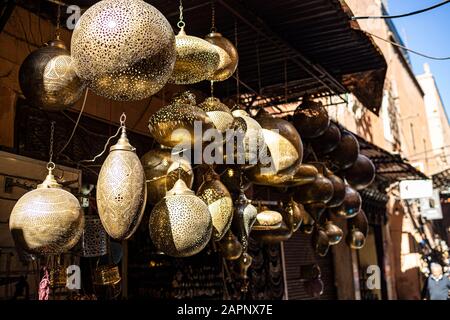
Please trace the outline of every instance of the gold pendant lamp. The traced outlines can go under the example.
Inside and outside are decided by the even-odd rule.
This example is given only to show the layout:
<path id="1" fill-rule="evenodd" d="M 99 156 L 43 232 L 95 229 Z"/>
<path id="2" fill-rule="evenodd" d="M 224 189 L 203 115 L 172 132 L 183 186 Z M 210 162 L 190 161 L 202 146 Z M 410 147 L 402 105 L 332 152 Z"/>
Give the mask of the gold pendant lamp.
<path id="1" fill-rule="evenodd" d="M 205 99 L 203 103 L 199 104 L 199 108 L 204 110 L 213 123 L 215 127 L 220 133 L 224 134 L 226 130 L 230 128 L 234 120 L 233 116 L 230 109 L 217 98 L 212 96 Z M 213 82 L 211 82 L 211 88 L 213 88 Z"/>
<path id="2" fill-rule="evenodd" d="M 103 0 L 90 7 L 81 17 L 76 26 L 72 36 L 71 50 L 78 74 L 95 93 L 113 100 L 128 101 L 142 100 L 158 92 L 167 82 L 174 68 L 176 56 L 175 45 L 175 37 L 171 25 L 163 15 L 156 8 L 142 0 Z"/>
<path id="3" fill-rule="evenodd" d="M 219 49 L 222 55 L 226 55 L 223 49 L 220 48 L 209 43 L 209 42 L 198 37 L 187 35 L 184 29 L 186 24 L 183 20 L 183 8 L 182 1 L 180 0 L 180 14 L 179 21 L 177 25 L 181 31 L 175 36 L 176 44 L 176 61 L 174 69 L 170 79 L 170 82 L 177 84 L 192 84 L 211 78 L 219 66 L 220 60 Z"/>
<path id="4" fill-rule="evenodd" d="M 211 215 L 205 202 L 195 195 L 193 191 L 187 187 L 184 181 L 179 179 L 171 190 L 169 190 L 164 198 L 156 204 L 151 213 L 149 221 L 149 229 L 151 238 L 157 249 L 170 256 L 177 257 L 187 257 L 195 255 L 204 249 L 210 240 L 212 233 L 212 220 Z"/>
<path id="5" fill-rule="evenodd" d="M 128 239 L 136 230 L 142 218 L 144 212 L 146 201 L 146 181 L 143 167 L 135 151 L 134 147 L 130 145 L 127 137 L 125 123 L 126 117 L 123 113 L 120 120 L 121 126 L 121 136 L 117 143 L 110 148 L 110 152 L 101 168 L 97 184 L 97 200 L 98 212 L 103 225 L 108 234 L 113 238 L 119 240 Z"/>
<path id="6" fill-rule="evenodd" d="M 32 105 L 47 111 L 59 111 L 67 109 L 76 103 L 81 97 L 84 87 L 82 80 L 76 74 L 73 60 L 63 41 L 60 41 L 57 28 L 57 35 L 55 40 L 48 42 L 45 46 L 34 51 L 28 55 L 21 65 L 19 72 L 19 81 L 21 89 L 28 102 Z"/>
<path id="7" fill-rule="evenodd" d="M 219 176 L 211 170 L 206 175 L 203 182 L 198 191 L 197 194 L 207 205 L 212 218 L 212 223 L 214 228 L 213 233 L 214 240 L 218 241 L 218 240 L 222 239 L 225 234 L 229 229 L 232 221 L 234 208 L 233 207 L 233 201 L 229 192 L 223 183 L 219 180 Z"/>
<path id="8" fill-rule="evenodd" d="M 256 220 L 257 214 L 257 208 L 251 204 L 251 201 L 247 199 L 242 190 L 236 202 L 235 213 L 234 211 L 232 226 L 233 232 L 238 238 L 242 245 L 244 252 L 246 252 L 248 245 L 248 238 L 251 230 Z"/>
<path id="9" fill-rule="evenodd" d="M 61 185 L 56 182 L 53 172 L 55 165 L 52 161 L 53 147 L 53 132 L 54 124 L 52 124 L 50 151 L 50 160 L 47 166 L 48 174 L 42 184 L 38 185 L 37 189 L 31 191 L 22 196 L 15 205 L 11 213 L 9 221 L 9 227 L 16 245 L 28 252 L 33 254 L 52 255 L 57 255 L 66 252 L 76 245 L 82 234 L 84 227 L 84 214 L 76 197 L 69 192 L 63 189 Z"/>

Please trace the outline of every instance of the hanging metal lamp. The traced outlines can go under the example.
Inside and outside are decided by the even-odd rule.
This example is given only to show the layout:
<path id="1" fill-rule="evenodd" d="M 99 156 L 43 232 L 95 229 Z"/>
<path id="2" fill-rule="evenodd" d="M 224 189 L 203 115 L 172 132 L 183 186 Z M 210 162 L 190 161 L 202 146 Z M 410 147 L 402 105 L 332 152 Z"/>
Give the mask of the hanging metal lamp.
<path id="1" fill-rule="evenodd" d="M 212 218 L 212 223 L 214 228 L 213 233 L 214 240 L 220 240 L 229 229 L 232 221 L 234 208 L 233 205 L 233 200 L 229 192 L 223 183 L 219 180 L 219 176 L 211 170 L 204 176 L 204 181 L 197 192 L 197 194 L 207 205 Z"/>
<path id="2" fill-rule="evenodd" d="M 336 166 L 340 169 L 346 169 L 353 165 L 357 159 L 360 151 L 360 149 L 358 141 L 354 135 L 348 131 L 345 130 L 341 132 L 341 139 L 337 146 L 334 150 L 327 154 L 327 156 L 335 166 Z"/>
<path id="3" fill-rule="evenodd" d="M 76 197 L 69 192 L 63 189 L 61 185 L 57 183 L 52 172 L 55 167 L 54 162 L 49 162 L 47 167 L 48 174 L 45 180 L 34 190 L 27 193 L 18 200 L 11 213 L 9 221 L 9 227 L 16 244 L 26 251 L 33 254 L 54 255 L 63 253 L 71 249 L 79 240 L 83 231 L 85 221 L 84 214 Z"/>
<path id="4" fill-rule="evenodd" d="M 243 192 L 241 192 L 236 202 L 235 211 L 233 216 L 233 220 L 232 225 L 233 233 L 237 236 L 243 247 L 245 252 L 248 247 L 248 238 L 251 230 L 256 220 L 257 213 L 257 208 L 251 204 L 251 201 L 247 198 Z"/>
<path id="5" fill-rule="evenodd" d="M 319 136 L 324 133 L 327 129 L 330 123 L 329 117 L 327 111 L 323 106 L 321 102 L 312 101 L 309 96 L 304 96 L 301 104 L 297 108 L 294 113 L 293 118 L 293 122 L 300 134 L 304 138 L 314 138 Z"/>
<path id="6" fill-rule="evenodd" d="M 203 110 L 204 110 L 213 123 L 215 127 L 219 132 L 224 133 L 227 129 L 231 128 L 234 118 L 232 114 L 230 109 L 217 98 L 215 97 L 207 97 L 204 102 L 197 106 Z"/>
<path id="7" fill-rule="evenodd" d="M 194 255 L 198 253 L 204 249 L 210 240 L 212 233 L 212 220 L 211 215 L 205 202 L 195 195 L 195 193 L 187 187 L 183 180 L 179 179 L 175 184 L 173 188 L 167 192 L 166 196 L 161 201 L 156 204 L 151 213 L 149 221 L 149 229 L 151 238 L 155 246 L 161 251 L 169 256 L 178 257 L 186 257 Z"/>
<path id="8" fill-rule="evenodd" d="M 359 213 L 361 209 L 362 201 L 360 194 L 356 190 L 351 187 L 347 185 L 345 189 L 345 196 L 344 200 L 341 205 L 329 209 L 331 212 L 340 217 L 347 218 L 351 218 L 355 216 Z"/>
<path id="9" fill-rule="evenodd" d="M 74 30 L 72 37 L 71 51 L 78 74 L 96 94 L 115 100 L 129 101 L 145 99 L 159 91 L 167 82 L 174 68 L 176 56 L 175 45 L 175 37 L 171 25 L 163 15 L 156 8 L 142 0 L 103 0 L 90 7 L 80 18 Z"/>
<path id="10" fill-rule="evenodd" d="M 361 190 L 367 187 L 374 181 L 376 173 L 376 169 L 372 161 L 367 157 L 365 155 L 359 154 L 354 164 L 350 167 L 344 171 L 345 178 L 349 184 L 357 190 Z"/>
<path id="11" fill-rule="evenodd" d="M 242 254 L 242 246 L 241 244 L 231 230 L 228 230 L 228 231 L 225 235 L 220 241 L 219 243 L 219 247 L 220 251 L 225 259 L 231 261 L 239 259 L 239 258 Z"/>
<path id="12" fill-rule="evenodd" d="M 219 47 L 225 51 L 226 55 L 222 55 L 220 61 L 219 65 L 217 69 L 212 76 L 208 78 L 208 80 L 215 81 L 223 81 L 231 77 L 235 72 L 237 68 L 239 60 L 238 52 L 235 46 L 226 38 L 220 33 L 213 30 L 213 31 L 206 36 L 205 40 L 214 45 Z"/>
<path id="13" fill-rule="evenodd" d="M 331 245 L 335 245 L 339 243 L 342 239 L 343 235 L 343 232 L 341 228 L 340 228 L 331 221 L 327 221 L 324 226 L 324 230 L 328 237 L 330 246 Z"/>
<path id="14" fill-rule="evenodd" d="M 34 51 L 26 57 L 19 70 L 19 83 L 22 91 L 28 102 L 32 105 L 47 111 L 60 111 L 68 108 L 75 104 L 80 98 L 83 92 L 84 85 L 81 79 L 77 76 L 72 58 L 63 41 L 58 39 L 48 42 L 45 46 Z"/>
<path id="15" fill-rule="evenodd" d="M 103 225 L 108 234 L 113 238 L 119 240 L 128 239 L 136 230 L 142 218 L 144 212 L 146 201 L 146 180 L 143 167 L 134 149 L 130 144 L 126 134 L 125 122 L 126 118 L 124 114 L 121 117 L 121 136 L 117 143 L 110 148 L 110 152 L 101 168 L 97 184 L 97 202 L 98 212 Z"/>

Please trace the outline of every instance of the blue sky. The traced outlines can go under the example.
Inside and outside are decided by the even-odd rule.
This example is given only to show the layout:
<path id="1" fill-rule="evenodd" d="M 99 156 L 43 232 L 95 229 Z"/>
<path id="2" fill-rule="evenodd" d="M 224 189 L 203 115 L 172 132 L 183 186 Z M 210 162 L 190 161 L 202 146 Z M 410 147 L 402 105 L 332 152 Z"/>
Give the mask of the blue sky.
<path id="1" fill-rule="evenodd" d="M 447 4 L 433 10 L 408 17 L 393 19 L 397 29 L 407 47 L 431 56 L 446 57 L 450 56 L 450 3 Z M 424 58 L 410 52 L 410 57 L 413 67 L 414 73 L 419 74 L 423 73 L 423 63 L 427 62 L 429 64 L 438 86 L 441 95 L 443 99 L 447 114 L 450 118 L 450 60 L 440 61 L 436 61 Z M 443 0 L 388 0 L 388 6 L 389 14 L 392 15 L 405 13 L 428 7 L 442 1 Z"/>

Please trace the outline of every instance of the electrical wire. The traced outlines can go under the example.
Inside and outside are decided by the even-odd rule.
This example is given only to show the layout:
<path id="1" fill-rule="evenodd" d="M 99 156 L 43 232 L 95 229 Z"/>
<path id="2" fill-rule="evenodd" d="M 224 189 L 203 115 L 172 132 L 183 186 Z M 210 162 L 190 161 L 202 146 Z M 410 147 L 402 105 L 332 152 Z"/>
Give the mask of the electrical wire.
<path id="1" fill-rule="evenodd" d="M 450 60 L 450 56 L 446 57 L 436 57 L 425 54 L 411 49 L 405 46 L 399 44 L 395 42 L 376 35 L 366 31 L 362 31 L 365 33 L 376 38 L 389 43 L 393 45 L 401 48 L 414 54 L 433 60 Z"/>
<path id="2" fill-rule="evenodd" d="M 351 17 L 352 20 L 367 19 L 392 19 L 405 17 L 414 15 L 422 13 L 437 8 L 446 4 L 450 3 L 450 0 L 446 0 L 429 7 L 411 12 L 403 14 L 395 15 L 372 16 L 355 16 Z"/>

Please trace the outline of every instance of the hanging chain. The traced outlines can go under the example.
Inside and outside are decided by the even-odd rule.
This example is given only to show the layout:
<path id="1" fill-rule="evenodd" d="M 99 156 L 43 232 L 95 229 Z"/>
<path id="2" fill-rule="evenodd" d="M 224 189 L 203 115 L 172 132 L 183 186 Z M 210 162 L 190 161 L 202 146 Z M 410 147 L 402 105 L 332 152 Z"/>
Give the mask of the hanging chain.
<path id="1" fill-rule="evenodd" d="M 183 14 L 183 7 L 182 0 L 180 0 L 179 11 L 179 20 L 177 24 L 178 28 L 183 29 L 185 26 L 185 22 L 182 20 L 184 19 Z"/>
<path id="2" fill-rule="evenodd" d="M 215 1 L 213 0 L 211 2 L 211 31 L 209 32 L 213 33 L 217 31 L 216 27 L 215 14 Z"/>
<path id="3" fill-rule="evenodd" d="M 236 69 L 235 75 L 236 81 L 236 93 L 237 97 L 236 101 L 238 105 L 240 102 L 240 85 L 239 68 L 239 64 Z M 234 23 L 234 39 L 236 51 L 238 48 L 238 34 L 237 21 L 235 18 Z"/>
<path id="4" fill-rule="evenodd" d="M 210 81 L 210 87 L 211 93 L 211 97 L 214 97 L 214 81 Z"/>
<path id="5" fill-rule="evenodd" d="M 284 82 L 285 88 L 285 103 L 288 103 L 288 82 L 287 65 L 287 61 L 285 58 L 284 63 L 284 78 L 285 84 Z"/>
<path id="6" fill-rule="evenodd" d="M 51 124 L 50 140 L 49 153 L 49 161 L 47 165 L 47 169 L 54 169 L 55 167 L 55 165 L 53 161 L 53 151 L 54 137 L 54 133 L 55 121 L 52 121 Z"/>
<path id="7" fill-rule="evenodd" d="M 58 39 L 59 41 L 61 32 L 60 33 L 61 25 L 61 5 L 59 4 L 58 3 L 57 12 L 56 30 L 55 34 L 57 41 Z"/>
<path id="8" fill-rule="evenodd" d="M 261 97 L 262 86 L 261 81 L 261 71 L 260 54 L 260 50 L 259 45 L 260 39 L 258 34 L 257 38 L 256 47 L 257 69 L 258 77 L 258 93 Z"/>

